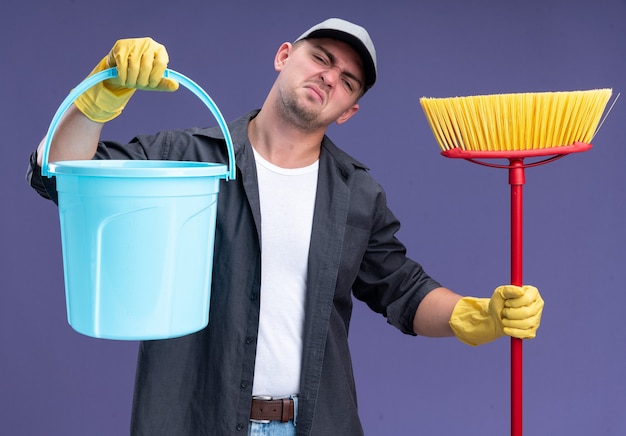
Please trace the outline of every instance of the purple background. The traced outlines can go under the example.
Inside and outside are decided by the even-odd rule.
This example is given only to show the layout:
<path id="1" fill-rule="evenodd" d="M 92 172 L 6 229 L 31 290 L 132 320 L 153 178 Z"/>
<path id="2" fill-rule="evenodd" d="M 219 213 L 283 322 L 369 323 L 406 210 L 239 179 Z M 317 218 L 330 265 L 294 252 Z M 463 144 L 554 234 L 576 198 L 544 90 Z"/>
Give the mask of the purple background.
<path id="1" fill-rule="evenodd" d="M 377 46 L 380 78 L 375 88 L 363 99 L 360 114 L 330 134 L 338 144 L 371 167 L 371 171 L 388 192 L 390 205 L 404 224 L 400 235 L 412 255 L 436 278 L 459 293 L 489 296 L 493 288 L 509 280 L 509 189 L 506 172 L 442 158 L 417 100 L 422 96 L 443 97 L 489 93 L 571 90 L 612 87 L 617 94 L 626 86 L 626 2 L 622 0 L 555 1 L 400 1 L 378 2 L 322 0 L 317 2 L 112 0 L 106 2 L 25 0 L 4 5 L 0 18 L 2 96 L 0 121 L 4 134 L 0 226 L 2 255 L 0 283 L 0 433 L 14 436 L 51 435 L 122 435 L 128 432 L 137 343 L 90 339 L 74 332 L 66 322 L 58 214 L 54 205 L 39 198 L 23 181 L 28 156 L 45 132 L 58 104 L 107 52 L 117 38 L 151 35 L 169 48 L 170 66 L 194 79 L 210 93 L 228 120 L 260 105 L 273 80 L 272 60 L 278 46 L 324 18 L 339 15 L 367 26 Z M 626 346 L 624 338 L 625 272 L 626 102 L 619 101 L 588 152 L 526 171 L 524 279 L 540 288 L 547 304 L 538 338 L 524 345 L 524 428 L 527 435 L 626 435 Z M 509 432 L 509 340 L 503 339 L 475 349 L 451 339 L 438 340 L 403 336 L 358 302 L 350 332 L 362 417 L 367 435 L 503 435 Z M 208 112 L 185 90 L 172 95 L 137 93 L 123 116 L 106 126 L 105 136 L 126 141 L 132 134 L 164 128 L 214 124 Z"/>

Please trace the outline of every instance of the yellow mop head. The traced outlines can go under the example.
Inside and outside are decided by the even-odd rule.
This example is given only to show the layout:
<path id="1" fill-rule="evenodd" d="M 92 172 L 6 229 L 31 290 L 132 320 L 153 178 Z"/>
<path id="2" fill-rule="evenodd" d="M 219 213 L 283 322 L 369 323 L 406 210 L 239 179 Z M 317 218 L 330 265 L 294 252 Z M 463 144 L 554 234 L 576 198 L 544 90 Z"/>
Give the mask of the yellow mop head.
<path id="1" fill-rule="evenodd" d="M 420 103 L 425 113 L 438 144 L 444 152 L 455 148 L 468 151 L 505 151 L 536 150 L 590 142 L 598 127 L 603 112 L 612 94 L 611 88 L 581 91 L 502 94 L 447 98 L 421 98 Z"/>

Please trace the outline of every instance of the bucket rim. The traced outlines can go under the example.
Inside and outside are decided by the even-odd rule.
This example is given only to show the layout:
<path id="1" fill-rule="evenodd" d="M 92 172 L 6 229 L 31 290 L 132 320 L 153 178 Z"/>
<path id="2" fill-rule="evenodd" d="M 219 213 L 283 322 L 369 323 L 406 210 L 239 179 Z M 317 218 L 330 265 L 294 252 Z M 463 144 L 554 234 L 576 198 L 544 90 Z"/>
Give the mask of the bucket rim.
<path id="1" fill-rule="evenodd" d="M 62 117 L 77 98 L 89 88 L 102 81 L 117 77 L 117 70 L 114 66 L 88 77 L 73 89 L 63 101 L 57 110 L 51 122 L 45 137 L 42 158 L 41 172 L 43 176 L 51 177 L 56 174 L 61 174 L 58 169 L 64 169 L 81 167 L 90 168 L 89 164 L 84 165 L 86 162 L 104 162 L 104 160 L 60 161 L 49 163 L 48 158 L 52 137 Z M 227 124 L 218 107 L 207 93 L 196 83 L 186 76 L 174 70 L 166 69 L 163 75 L 164 78 L 170 78 L 175 80 L 181 85 L 189 90 L 205 104 L 216 120 L 224 136 L 226 142 L 229 162 L 227 167 L 226 164 L 206 162 L 194 162 L 202 165 L 203 170 L 212 169 L 219 167 L 228 168 L 224 172 L 213 174 L 228 180 L 234 180 L 236 176 L 236 169 L 233 142 Z M 171 162 L 179 164 L 184 163 L 189 164 L 189 161 L 134 160 L 122 160 L 126 162 Z M 107 160 L 110 162 L 116 162 L 116 160 Z M 98 166 L 94 165 L 93 170 Z M 80 161 L 83 165 L 78 165 Z"/>
<path id="2" fill-rule="evenodd" d="M 50 173 L 58 175 L 69 175 L 99 177 L 149 178 L 154 177 L 226 177 L 228 173 L 228 168 L 226 164 L 206 162 L 186 161 L 144 160 L 139 161 L 133 160 L 73 160 L 48 163 Z"/>

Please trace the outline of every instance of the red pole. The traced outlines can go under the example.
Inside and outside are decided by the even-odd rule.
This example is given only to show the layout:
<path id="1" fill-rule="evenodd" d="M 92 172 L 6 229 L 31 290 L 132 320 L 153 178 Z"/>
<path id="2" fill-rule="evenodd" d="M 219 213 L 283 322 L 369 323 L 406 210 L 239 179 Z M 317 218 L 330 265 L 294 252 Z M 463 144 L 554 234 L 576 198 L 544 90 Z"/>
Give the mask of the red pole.
<path id="1" fill-rule="evenodd" d="M 511 187 L 511 285 L 523 286 L 522 270 L 523 262 L 523 186 L 525 182 L 523 159 L 510 159 L 509 180 Z M 511 436 L 522 436 L 522 380 L 523 370 L 522 339 L 511 338 Z"/>

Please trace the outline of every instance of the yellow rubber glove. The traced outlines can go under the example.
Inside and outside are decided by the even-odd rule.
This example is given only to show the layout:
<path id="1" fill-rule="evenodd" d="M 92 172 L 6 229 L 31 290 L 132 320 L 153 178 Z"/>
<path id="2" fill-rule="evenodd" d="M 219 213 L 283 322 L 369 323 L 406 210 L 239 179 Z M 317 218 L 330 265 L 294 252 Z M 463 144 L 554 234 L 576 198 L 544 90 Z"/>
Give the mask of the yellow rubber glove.
<path id="1" fill-rule="evenodd" d="M 117 78 L 105 80 L 91 87 L 77 98 L 74 103 L 78 109 L 90 119 L 97 122 L 107 122 L 118 116 L 134 93 L 136 89 L 163 91 L 177 91 L 178 83 L 171 79 L 164 79 L 163 75 L 169 60 L 168 54 L 164 46 L 158 43 L 150 37 L 118 40 L 108 55 L 103 58 L 90 74 L 91 75 L 112 67 L 117 67 L 118 74 Z"/>
<path id="2" fill-rule="evenodd" d="M 497 287 L 491 298 L 485 298 L 463 297 L 455 306 L 449 323 L 457 338 L 461 341 L 472 346 L 479 345 L 492 341 L 504 335 L 522 339 L 533 339 L 540 324 L 544 303 L 537 289 L 532 286 L 525 286 L 521 287 L 510 285 Z"/>

